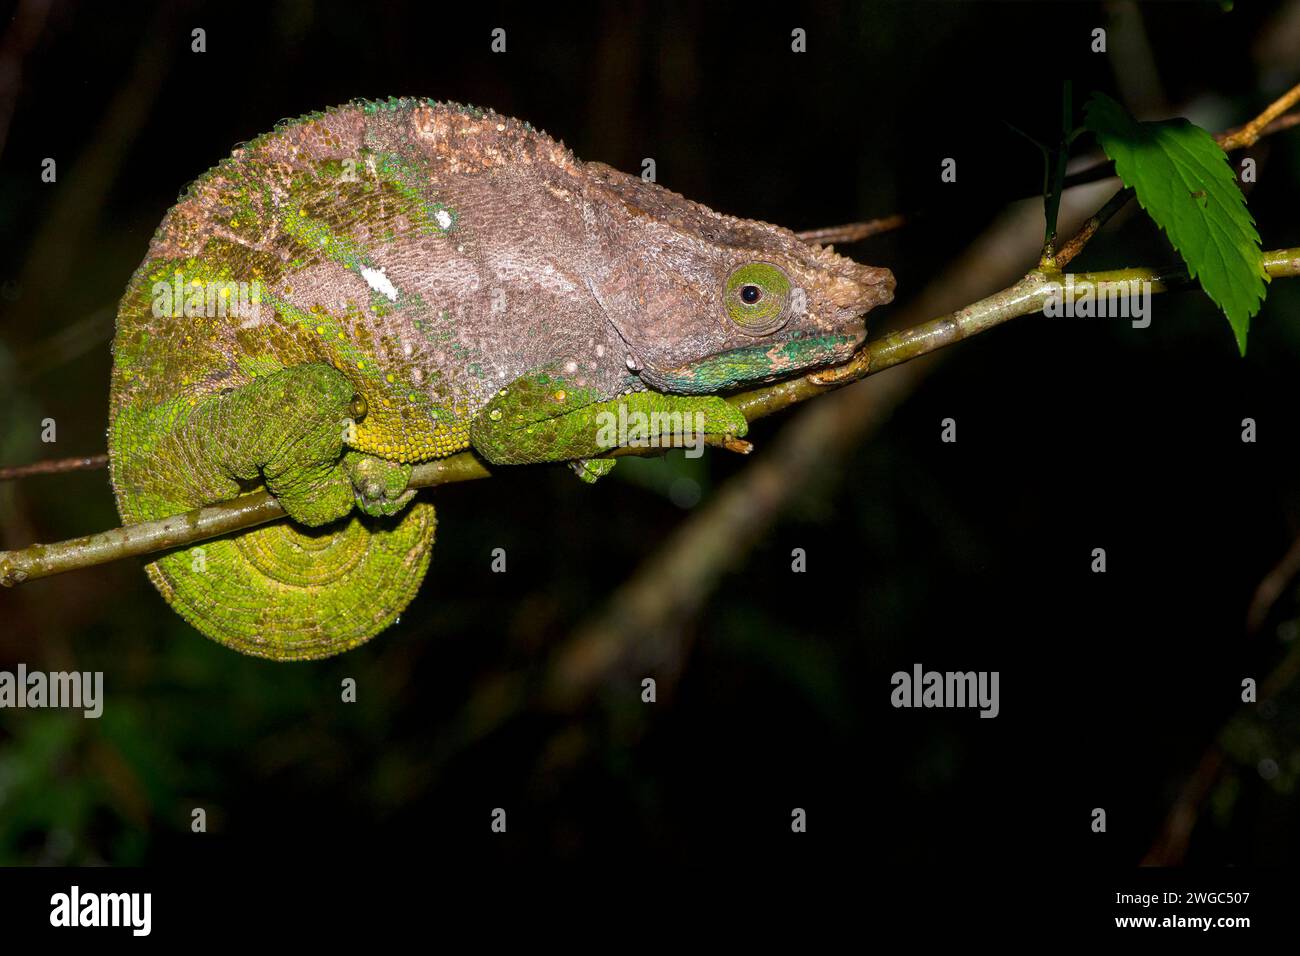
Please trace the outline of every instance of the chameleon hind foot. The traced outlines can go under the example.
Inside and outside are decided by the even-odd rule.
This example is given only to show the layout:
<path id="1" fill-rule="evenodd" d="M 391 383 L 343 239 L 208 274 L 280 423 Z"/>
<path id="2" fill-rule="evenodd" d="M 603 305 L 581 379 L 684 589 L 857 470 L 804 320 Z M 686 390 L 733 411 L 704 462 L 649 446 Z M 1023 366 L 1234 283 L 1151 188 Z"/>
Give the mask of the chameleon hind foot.
<path id="1" fill-rule="evenodd" d="M 350 449 L 344 456 L 342 466 L 354 492 L 356 507 L 371 517 L 391 516 L 403 510 L 415 496 L 416 490 L 407 488 L 413 466 L 389 461 L 355 451 Z"/>
<path id="2" fill-rule="evenodd" d="M 371 517 L 393 516 L 408 506 L 415 493 L 407 488 L 412 468 L 346 448 L 345 441 L 359 404 L 349 381 L 333 367 L 316 362 L 278 370 L 206 401 L 192 412 L 174 439 L 179 448 L 173 459 L 190 463 L 185 479 L 202 485 L 195 497 L 202 503 L 232 497 L 239 487 L 233 482 L 262 480 L 297 525 L 320 527 L 349 515 L 354 508 Z"/>
<path id="3" fill-rule="evenodd" d="M 588 484 L 592 484 L 611 472 L 616 464 L 615 460 L 611 458 L 584 458 L 568 461 L 569 465 L 579 479 Z"/>

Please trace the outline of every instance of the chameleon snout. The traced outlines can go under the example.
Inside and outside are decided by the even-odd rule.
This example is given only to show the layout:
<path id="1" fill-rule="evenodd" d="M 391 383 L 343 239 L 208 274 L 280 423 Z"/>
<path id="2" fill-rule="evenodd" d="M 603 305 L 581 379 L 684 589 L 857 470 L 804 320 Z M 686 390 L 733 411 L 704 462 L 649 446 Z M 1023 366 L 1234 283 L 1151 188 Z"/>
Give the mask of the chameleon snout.
<path id="1" fill-rule="evenodd" d="M 895 286 L 894 275 L 887 269 L 855 265 L 847 274 L 836 276 L 828 290 L 829 299 L 844 317 L 861 316 L 876 306 L 892 302 Z"/>

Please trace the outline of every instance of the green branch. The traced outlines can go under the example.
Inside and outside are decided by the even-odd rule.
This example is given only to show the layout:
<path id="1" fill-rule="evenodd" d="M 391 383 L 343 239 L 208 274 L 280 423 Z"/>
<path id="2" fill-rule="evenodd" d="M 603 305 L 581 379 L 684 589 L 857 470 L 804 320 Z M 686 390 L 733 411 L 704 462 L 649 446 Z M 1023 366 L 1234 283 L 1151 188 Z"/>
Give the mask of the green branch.
<path id="1" fill-rule="evenodd" d="M 1128 295 L 1133 281 L 1150 282 L 1153 293 L 1186 286 L 1191 282 L 1183 269 L 1132 268 L 1102 272 L 1065 275 L 1035 269 L 1012 286 L 952 313 L 869 342 L 846 365 L 728 397 L 751 422 L 867 376 L 961 341 L 1012 319 L 1041 311 L 1061 283 L 1072 282 L 1076 295 L 1084 294 L 1089 287 L 1098 298 L 1112 292 Z M 286 518 L 276 498 L 262 491 L 160 520 L 139 523 L 84 537 L 0 553 L 0 584 L 11 586 L 32 579 L 183 546 Z M 490 477 L 492 472 L 469 451 L 415 467 L 410 486 L 422 488 Z M 1300 247 L 1265 253 L 1265 268 L 1272 278 L 1300 276 Z M 628 448 L 615 450 L 614 455 L 657 453 L 658 449 Z M 744 442 L 726 446 L 741 452 L 749 450 Z"/>

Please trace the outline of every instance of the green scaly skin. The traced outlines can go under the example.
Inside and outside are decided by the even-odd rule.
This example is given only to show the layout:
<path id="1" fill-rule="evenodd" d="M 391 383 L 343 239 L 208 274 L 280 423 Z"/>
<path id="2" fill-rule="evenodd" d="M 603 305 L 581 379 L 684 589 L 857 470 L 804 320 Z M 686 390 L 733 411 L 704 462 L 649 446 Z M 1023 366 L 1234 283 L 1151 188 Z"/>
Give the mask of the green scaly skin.
<path id="1" fill-rule="evenodd" d="M 588 481 L 607 473 L 613 467 L 613 460 L 586 461 L 618 446 L 601 441 L 603 415 L 643 415 L 648 422 L 665 426 L 674 421 L 690 422 L 692 434 L 738 438 L 747 434 L 748 422 L 735 407 L 718 396 L 689 396 L 640 391 L 603 401 L 589 390 L 574 386 L 551 366 L 514 380 L 474 417 L 470 434 L 474 449 L 495 464 L 525 464 L 564 460 L 584 460 L 578 475 Z M 678 447 L 694 439 L 689 435 L 662 430 L 638 439 L 656 447 Z M 698 413 L 701 426 L 697 432 L 694 426 Z"/>
<path id="2" fill-rule="evenodd" d="M 164 556 L 149 566 L 149 573 L 164 595 L 193 625 L 238 651 L 279 660 L 311 659 L 350 649 L 391 624 L 413 596 L 427 568 L 434 529 L 433 508 L 415 503 L 401 519 L 392 518 L 411 502 L 414 492 L 407 490 L 411 467 L 344 449 L 343 439 L 352 420 L 354 390 L 345 377 L 328 365 L 305 364 L 257 378 L 246 385 L 192 404 L 174 401 L 141 415 L 118 415 L 110 434 L 117 488 L 138 490 L 126 496 L 134 509 L 129 520 L 148 520 L 234 497 L 260 481 L 273 493 L 297 525 L 274 525 Z M 378 602 L 356 582 L 370 582 L 395 600 Z"/>

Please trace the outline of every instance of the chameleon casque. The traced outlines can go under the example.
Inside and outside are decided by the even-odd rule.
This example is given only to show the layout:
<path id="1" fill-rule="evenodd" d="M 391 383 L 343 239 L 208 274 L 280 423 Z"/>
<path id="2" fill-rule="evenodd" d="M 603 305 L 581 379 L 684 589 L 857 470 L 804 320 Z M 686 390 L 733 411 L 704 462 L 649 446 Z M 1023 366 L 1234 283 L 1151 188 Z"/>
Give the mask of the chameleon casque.
<path id="1" fill-rule="evenodd" d="M 293 520 L 171 552 L 146 566 L 165 599 L 202 633 L 241 652 L 279 660 L 319 658 L 352 648 L 390 625 L 413 597 L 429 564 L 435 526 L 433 506 L 406 487 L 412 465 L 470 448 L 494 464 L 569 461 L 589 481 L 613 466 L 595 423 L 599 413 L 626 403 L 628 410 L 702 413 L 705 434 L 742 436 L 747 422 L 717 393 L 844 361 L 865 337 L 864 313 L 892 298 L 893 275 L 801 241 L 788 229 L 718 214 L 654 184 L 575 157 L 562 145 L 525 123 L 484 110 L 417 99 L 361 101 L 289 121 L 242 147 L 191 185 L 160 225 L 120 304 L 114 343 L 109 432 L 112 483 L 123 522 L 157 519 L 265 486 Z"/>

